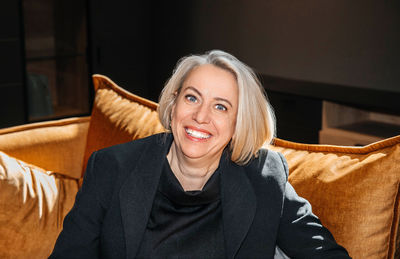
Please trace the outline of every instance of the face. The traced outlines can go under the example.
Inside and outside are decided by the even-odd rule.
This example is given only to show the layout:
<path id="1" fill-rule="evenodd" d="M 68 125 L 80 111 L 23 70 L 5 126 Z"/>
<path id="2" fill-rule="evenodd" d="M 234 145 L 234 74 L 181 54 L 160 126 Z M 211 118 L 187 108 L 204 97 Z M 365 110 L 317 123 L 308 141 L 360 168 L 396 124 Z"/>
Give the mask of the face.
<path id="1" fill-rule="evenodd" d="M 171 129 L 174 136 L 174 142 L 177 152 L 179 152 L 187 158 L 196 159 L 209 159 L 212 161 L 219 158 L 234 134 L 238 107 L 238 88 L 235 76 L 230 72 L 210 64 L 197 67 L 190 72 L 183 84 L 180 92 L 172 109 Z"/>

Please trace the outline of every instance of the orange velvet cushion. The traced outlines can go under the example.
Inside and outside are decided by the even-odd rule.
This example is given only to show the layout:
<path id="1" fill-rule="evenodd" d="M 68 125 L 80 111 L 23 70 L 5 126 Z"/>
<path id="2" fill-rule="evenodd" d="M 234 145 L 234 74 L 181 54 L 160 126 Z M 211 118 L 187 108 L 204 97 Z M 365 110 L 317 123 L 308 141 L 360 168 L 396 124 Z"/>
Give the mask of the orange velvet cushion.
<path id="1" fill-rule="evenodd" d="M 33 123 L 2 129 L 0 129 L 0 150 L 14 157 L 29 163 L 51 171 L 55 171 L 61 174 L 78 179 L 80 179 L 82 170 L 83 156 L 85 150 L 87 133 L 89 125 L 89 117 L 74 118 L 62 119 L 43 122 Z"/>
<path id="2" fill-rule="evenodd" d="M 141 138 L 164 131 L 164 129 L 159 121 L 157 111 L 158 104 L 130 93 L 118 86 L 107 77 L 100 75 L 94 75 L 93 79 L 95 90 L 95 97 L 88 134 L 86 149 L 84 159 L 84 169 L 88 159 L 92 152 L 109 146 Z"/>
<path id="3" fill-rule="evenodd" d="M 288 162 L 290 170 L 289 180 L 299 194 L 309 200 L 315 213 L 333 234 L 337 242 L 345 247 L 353 258 L 393 258 L 395 251 L 395 245 L 399 222 L 399 195 L 400 173 L 400 136 L 392 138 L 363 147 L 346 147 L 322 145 L 311 145 L 295 143 L 277 139 L 271 148 L 284 154 Z"/>
<path id="4" fill-rule="evenodd" d="M 0 151 L 0 258 L 46 258 L 50 255 L 57 237 L 62 228 L 63 218 L 72 207 L 78 187 L 78 180 L 50 172 L 26 163 L 11 157 Z"/>

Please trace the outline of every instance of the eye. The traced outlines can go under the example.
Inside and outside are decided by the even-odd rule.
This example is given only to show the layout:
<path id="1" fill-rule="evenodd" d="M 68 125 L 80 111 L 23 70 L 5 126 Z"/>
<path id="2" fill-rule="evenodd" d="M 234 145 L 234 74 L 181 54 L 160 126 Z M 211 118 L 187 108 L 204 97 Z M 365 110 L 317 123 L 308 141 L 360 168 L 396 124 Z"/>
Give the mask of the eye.
<path id="1" fill-rule="evenodd" d="M 187 100 L 190 102 L 194 103 L 197 102 L 197 98 L 195 96 L 191 95 L 186 95 L 185 98 Z"/>
<path id="2" fill-rule="evenodd" d="M 222 111 L 226 111 L 227 110 L 226 106 L 225 106 L 221 104 L 217 104 L 215 107 L 216 109 Z"/>

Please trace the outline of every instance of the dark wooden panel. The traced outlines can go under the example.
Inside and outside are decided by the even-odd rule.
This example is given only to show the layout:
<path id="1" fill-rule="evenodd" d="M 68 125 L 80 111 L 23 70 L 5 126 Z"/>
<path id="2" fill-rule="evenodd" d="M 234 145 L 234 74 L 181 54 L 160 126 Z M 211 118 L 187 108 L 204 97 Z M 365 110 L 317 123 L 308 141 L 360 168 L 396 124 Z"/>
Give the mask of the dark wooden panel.
<path id="1" fill-rule="evenodd" d="M 331 101 L 367 110 L 395 114 L 400 114 L 400 109 L 399 101 L 400 99 L 400 92 L 393 92 L 350 86 L 338 85 L 289 79 L 266 75 L 260 75 L 266 90 L 312 98 Z"/>
<path id="2" fill-rule="evenodd" d="M 191 8 L 195 5 L 190 1 L 132 1 L 116 0 L 111 2 L 106 0 L 90 0 L 90 40 L 92 72 L 104 74 L 129 91 L 152 100 L 157 101 L 162 88 L 172 72 L 178 60 L 183 56 L 193 52 L 193 47 L 191 35 L 193 28 Z"/>
<path id="3" fill-rule="evenodd" d="M 23 77 L 22 72 L 20 41 L 18 40 L 8 40 L 6 41 L 0 41 L 0 58 L 1 56 L 0 65 L 0 84 L 7 84 L 14 83 L 22 84 Z"/>
<path id="4" fill-rule="evenodd" d="M 0 93 L 0 128 L 22 124 L 26 122 L 23 83 L 23 67 L 21 51 L 22 51 L 21 30 L 21 1 L 17 0 L 2 0 L 0 4 Z"/>
<path id="5" fill-rule="evenodd" d="M 90 52 L 91 73 L 98 73 L 106 75 L 116 82 L 120 86 L 138 95 L 149 98 L 152 91 L 149 87 L 149 63 L 154 62 L 159 62 L 159 60 L 152 60 L 151 55 L 150 40 L 152 12 L 150 5 L 151 1 L 130 1 L 116 0 L 111 2 L 107 0 L 89 0 L 89 30 L 90 42 L 89 46 Z"/>
<path id="6" fill-rule="evenodd" d="M 18 38 L 20 34 L 19 32 L 20 28 L 20 1 L 14 0 L 2 0 L 0 4 L 0 38 L 2 39 L 13 38 Z"/>
<path id="7" fill-rule="evenodd" d="M 26 122 L 25 113 L 24 93 L 22 84 L 12 84 L 8 85 L 4 85 L 0 86 L 1 95 L 0 108 L 0 128 L 8 127 L 23 124 Z"/>
<path id="8" fill-rule="evenodd" d="M 268 93 L 269 99 L 275 111 L 277 122 L 277 137 L 292 141 L 306 143 L 318 143 L 318 133 L 321 128 L 322 112 L 322 101 L 317 99 L 309 98 L 293 95 L 280 93 L 269 91 Z"/>

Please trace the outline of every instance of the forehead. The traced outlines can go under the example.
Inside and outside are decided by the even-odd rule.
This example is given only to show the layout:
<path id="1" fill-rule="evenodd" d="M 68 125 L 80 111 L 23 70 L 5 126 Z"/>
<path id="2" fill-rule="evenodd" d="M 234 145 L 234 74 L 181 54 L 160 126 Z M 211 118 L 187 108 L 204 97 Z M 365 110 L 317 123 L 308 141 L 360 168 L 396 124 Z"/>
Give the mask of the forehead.
<path id="1" fill-rule="evenodd" d="M 211 64 L 207 64 L 196 67 L 190 71 L 182 85 L 182 90 L 185 90 L 188 86 L 193 87 L 200 91 L 205 91 L 211 93 L 227 95 L 234 94 L 232 95 L 237 95 L 238 89 L 237 83 L 235 75 L 231 72 L 225 69 L 216 66 Z"/>

